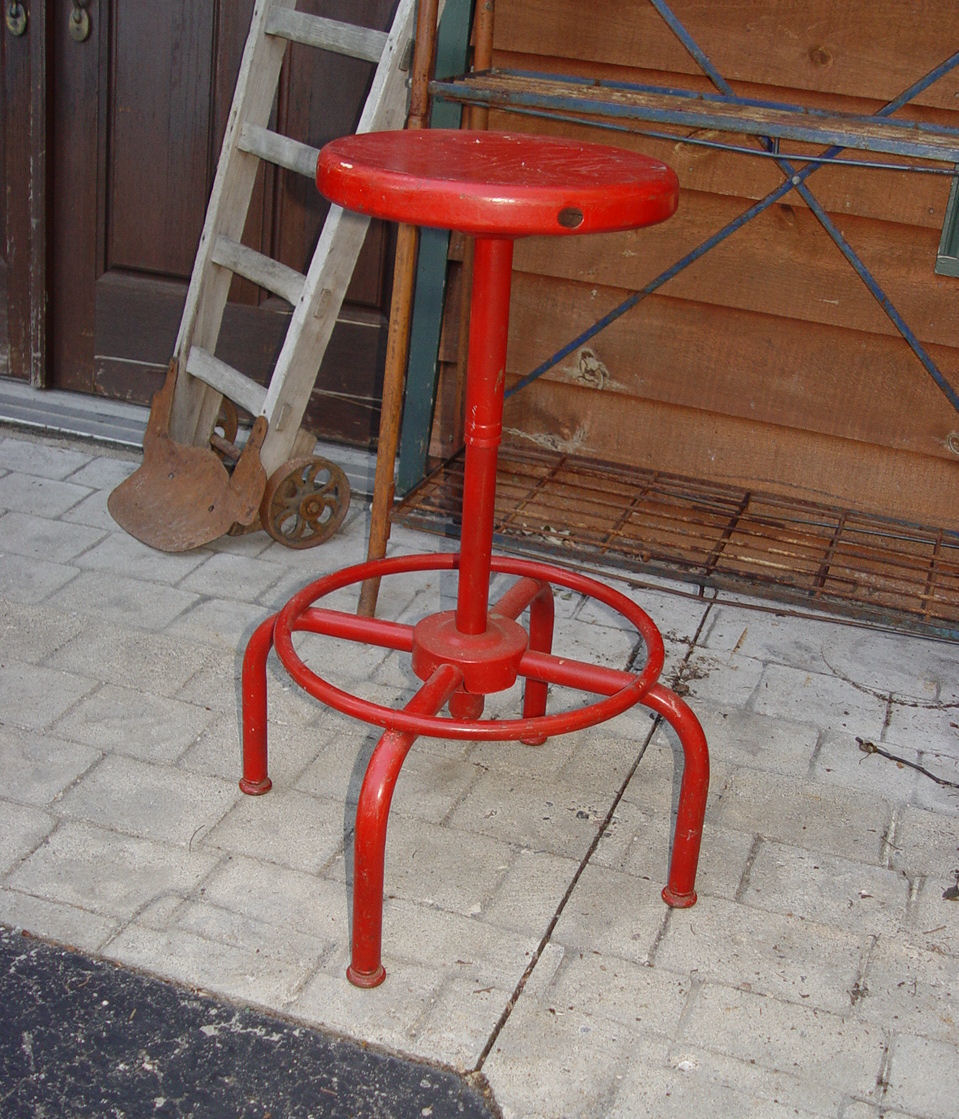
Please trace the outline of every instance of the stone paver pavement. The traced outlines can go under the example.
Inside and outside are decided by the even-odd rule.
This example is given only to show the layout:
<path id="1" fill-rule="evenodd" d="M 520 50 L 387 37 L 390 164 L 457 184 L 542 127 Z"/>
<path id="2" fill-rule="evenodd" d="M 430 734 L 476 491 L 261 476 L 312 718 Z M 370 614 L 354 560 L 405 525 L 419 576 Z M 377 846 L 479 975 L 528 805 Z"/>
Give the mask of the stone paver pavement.
<path id="1" fill-rule="evenodd" d="M 297 586 L 363 556 L 367 511 L 356 507 L 341 532 L 321 549 L 291 553 L 261 534 L 225 539 L 181 557 L 153 552 L 126 536 L 106 514 L 107 493 L 136 463 L 131 454 L 0 431 L 0 922 L 156 974 L 484 1078 L 507 1119 L 681 1116 L 953 1119 L 959 1096 L 959 664 L 958 647 L 659 583 L 640 599 L 667 635 L 669 681 L 685 691 L 709 734 L 713 775 L 696 907 L 672 912 L 660 900 L 681 757 L 675 737 L 640 707 L 603 726 L 538 746 L 420 740 L 396 788 L 388 847 L 384 986 L 363 992 L 347 984 L 352 814 L 374 732 L 316 704 L 272 670 L 270 700 L 273 792 L 255 799 L 239 793 L 238 694 L 242 639 Z M 569 593 L 558 601 L 562 650 L 625 667 L 634 643 L 605 612 Z M 389 704 L 410 690 L 409 667 L 379 651 L 331 657 L 346 684 Z M 380 613 L 405 618 L 449 596 L 448 578 L 390 580 Z M 429 552 L 439 541 L 397 528 L 391 548 Z"/>

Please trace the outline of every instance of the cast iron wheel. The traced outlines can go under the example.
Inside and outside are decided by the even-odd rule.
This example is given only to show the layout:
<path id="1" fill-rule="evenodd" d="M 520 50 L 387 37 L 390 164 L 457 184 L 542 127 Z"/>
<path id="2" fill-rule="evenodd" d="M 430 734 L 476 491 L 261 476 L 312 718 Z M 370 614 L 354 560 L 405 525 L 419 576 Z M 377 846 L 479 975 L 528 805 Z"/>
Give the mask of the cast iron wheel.
<path id="1" fill-rule="evenodd" d="M 305 457 L 287 461 L 271 476 L 266 486 L 260 508 L 261 525 L 271 537 L 290 548 L 301 549 L 319 545 L 333 535 L 344 519 L 350 503 L 350 487 L 346 476 L 338 466 L 321 457 Z"/>

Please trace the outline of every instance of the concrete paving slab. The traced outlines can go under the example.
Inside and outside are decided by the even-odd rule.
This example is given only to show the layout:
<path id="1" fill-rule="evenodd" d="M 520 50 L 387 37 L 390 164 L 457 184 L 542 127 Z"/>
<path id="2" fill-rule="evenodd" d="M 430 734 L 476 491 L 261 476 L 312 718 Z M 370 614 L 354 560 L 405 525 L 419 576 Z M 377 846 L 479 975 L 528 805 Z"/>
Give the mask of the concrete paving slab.
<path id="1" fill-rule="evenodd" d="M 870 942 L 869 937 L 788 914 L 759 913 L 742 904 L 714 897 L 708 906 L 696 907 L 679 920 L 670 920 L 655 952 L 655 967 L 670 968 L 682 975 L 692 964 L 695 974 L 703 979 L 723 983 L 747 991 L 839 1013 L 847 1011 L 855 1003 L 861 974 Z"/>
<path id="2" fill-rule="evenodd" d="M 118 752 L 158 762 L 172 762 L 193 743 L 212 720 L 214 714 L 202 708 L 134 689 L 105 683 L 97 691 L 78 702 L 55 723 L 54 734 L 99 748 L 105 739 L 114 743 Z"/>
<path id="3" fill-rule="evenodd" d="M 123 577 L 170 586 L 179 585 L 187 575 L 204 562 L 204 555 L 197 551 L 173 554 L 161 554 L 135 539 L 112 531 L 106 538 L 77 558 L 76 563 L 78 567 Z"/>
<path id="4" fill-rule="evenodd" d="M 59 800 L 58 807 L 64 816 L 93 823 L 106 819 L 124 833 L 180 846 L 192 845 L 224 816 L 238 796 L 235 785 L 215 778 L 194 775 L 188 780 L 173 780 L 170 768 L 121 755 L 110 755 L 88 770 Z"/>
<path id="5" fill-rule="evenodd" d="M 591 860 L 593 864 L 607 867 L 662 886 L 667 879 L 672 821 L 666 817 L 663 807 L 649 809 L 625 798 L 617 807 L 612 822 L 604 833 Z M 701 849 L 697 888 L 700 896 L 736 898 L 741 888 L 744 874 L 752 859 L 758 842 L 753 834 L 731 830 L 718 825 L 707 812 L 707 832 L 710 841 Z"/>
<path id="6" fill-rule="evenodd" d="M 51 595 L 47 601 L 51 607 L 64 611 L 98 616 L 114 624 L 127 624 L 134 628 L 159 631 L 168 626 L 172 620 L 197 603 L 198 596 L 164 584 L 136 579 L 115 572 L 91 570 L 83 571 L 62 589 Z"/>
<path id="7" fill-rule="evenodd" d="M 694 648 L 681 670 L 680 681 L 690 703 L 704 700 L 714 705 L 741 710 L 747 707 L 758 689 L 765 665 L 762 661 L 733 652 L 714 653 Z"/>
<path id="8" fill-rule="evenodd" d="M 893 762 L 876 753 L 868 753 L 868 741 L 858 736 L 826 731 L 821 737 L 810 774 L 816 782 L 839 785 L 895 803 L 907 804 L 918 798 L 919 775 L 913 766 L 921 761 L 920 751 L 906 747 L 888 747 L 903 759 L 901 763 Z"/>
<path id="9" fill-rule="evenodd" d="M 52 440 L 36 440 L 12 434 L 0 434 L 0 468 L 13 472 L 21 472 L 31 476 L 54 479 L 64 479 L 87 466 L 100 455 L 58 443 Z"/>
<path id="10" fill-rule="evenodd" d="M 663 884 L 617 872 L 606 868 L 589 865 L 578 879 L 553 931 L 553 939 L 566 947 L 599 952 L 643 964 L 649 961 L 670 913 L 659 894 Z"/>
<path id="11" fill-rule="evenodd" d="M 959 1096 L 959 1054 L 955 1046 L 942 1042 L 903 1034 L 897 1037 L 892 1049 L 885 1102 L 894 1107 L 914 1109 L 916 1113 L 935 1119 L 948 1119 L 955 1114 L 956 1100 Z M 930 1069 L 936 1069 L 935 1075 L 928 1074 Z"/>
<path id="12" fill-rule="evenodd" d="M 122 922 L 70 904 L 57 902 L 13 889 L 0 887 L 0 901 L 4 922 L 14 929 L 25 930 L 43 928 L 52 942 L 71 946 L 78 951 L 92 956 L 98 954 L 105 943 L 119 931 Z"/>
<path id="13" fill-rule="evenodd" d="M 894 933 L 905 919 L 910 890 L 908 878 L 897 871 L 769 840 L 763 839 L 749 869 L 747 883 L 740 896 L 744 903 L 779 913 L 792 913 L 851 931 L 877 935 Z"/>
<path id="14" fill-rule="evenodd" d="M 110 625 L 102 622 L 86 622 L 68 641 L 63 641 L 45 661 L 46 667 L 82 674 L 92 663 L 96 664 L 97 677 L 102 681 L 163 696 L 174 695 L 203 668 L 208 656 L 207 651 L 197 647 L 188 647 L 166 635 L 142 631 L 132 631 L 127 627 Z"/>
<path id="15" fill-rule="evenodd" d="M 54 818 L 48 813 L 37 807 L 12 803 L 5 804 L 0 825 L 0 874 L 4 873 L 17 865 L 31 853 L 50 831 L 54 823 Z"/>
<path id="16" fill-rule="evenodd" d="M 104 488 L 95 490 L 86 497 L 78 502 L 64 513 L 61 519 L 67 522 L 105 529 L 115 533 L 117 526 L 108 510 L 108 497 L 115 485 L 107 484 Z"/>
<path id="17" fill-rule="evenodd" d="M 0 508 L 25 514 L 55 518 L 67 512 L 90 494 L 90 488 L 44 476 L 14 472 L 0 476 Z"/>
<path id="18" fill-rule="evenodd" d="M 86 628 L 86 621 L 76 616 L 66 615 L 43 606 L 18 603 L 4 599 L 2 613 L 0 617 L 0 643 L 4 658 L 11 658 L 30 664 L 43 664 L 54 653 Z"/>
<path id="19" fill-rule="evenodd" d="M 483 1070 L 506 1119 L 563 1116 L 578 1119 L 608 1114 L 621 1081 L 632 1065 L 653 1066 L 664 1061 L 668 1042 L 644 1029 L 633 1030 L 614 1020 L 594 1016 L 581 1009 L 561 1009 L 531 1000 L 521 1000 L 495 1041 Z"/>
<path id="20" fill-rule="evenodd" d="M 479 988 L 491 985 L 510 993 L 515 989 L 538 947 L 537 938 L 528 930 L 522 934 L 498 926 L 480 915 L 464 914 L 441 909 L 435 905 L 408 901 L 391 895 L 384 923 L 388 970 L 393 960 L 415 963 L 475 982 Z M 505 999 L 497 1011 L 497 1016 L 506 1004 Z"/>
<path id="21" fill-rule="evenodd" d="M 0 728 L 0 771 L 3 775 L 3 795 L 16 803 L 45 807 L 61 796 L 62 792 L 103 756 L 98 749 L 55 737 L 47 733 L 18 728 L 4 723 Z"/>
<path id="22" fill-rule="evenodd" d="M 78 575 L 78 569 L 71 565 L 5 552 L 0 557 L 0 591 L 5 603 L 29 605 L 44 603 L 53 592 L 66 585 Z"/>
<path id="23" fill-rule="evenodd" d="M 57 826 L 39 846 L 6 877 L 6 884 L 22 892 L 52 901 L 75 906 L 103 916 L 127 919 L 153 899 L 171 893 L 185 894 L 193 890 L 216 863 L 215 855 L 182 847 L 177 858 L 171 858 L 171 848 L 163 843 L 125 835 L 117 831 L 80 821 L 67 821 Z"/>
<path id="24" fill-rule="evenodd" d="M 879 1028 L 850 1020 L 848 1016 L 827 1013 L 818 1009 L 713 984 L 707 982 L 698 993 L 685 1026 L 685 1037 L 693 1045 L 716 1050 L 742 1060 L 754 1061 L 762 1067 L 820 1081 L 837 1092 L 866 1099 L 877 1098 L 877 1084 L 883 1065 L 886 1045 L 884 1032 Z"/>
<path id="25" fill-rule="evenodd" d="M 323 723 L 298 720 L 291 723 L 270 725 L 270 774 L 276 788 L 294 788 L 302 782 L 302 791 L 320 793 L 305 780 L 304 773 L 335 732 L 335 728 Z M 198 736 L 195 741 L 177 760 L 178 767 L 184 770 L 219 777 L 233 784 L 237 783 L 242 772 L 241 740 L 237 712 L 233 712 L 216 716 Z"/>
<path id="26" fill-rule="evenodd" d="M 632 1071 L 626 1074 L 610 1107 L 605 1113 L 612 1119 L 634 1119 L 638 1116 L 654 1116 L 658 1119 L 680 1119 L 693 1115 L 712 1115 L 735 1116 L 739 1119 L 809 1119 L 821 1113 L 801 1109 L 766 1094 L 755 1094 L 739 1086 L 714 1080 L 685 1058 L 676 1066 Z"/>
<path id="27" fill-rule="evenodd" d="M 912 805 L 906 805 L 899 814 L 891 843 L 889 864 L 915 880 L 927 877 L 932 880 L 942 882 L 944 889 L 959 876 L 959 814 L 931 811 Z"/>
<path id="28" fill-rule="evenodd" d="M 765 668 L 751 703 L 752 709 L 758 712 L 799 722 L 803 721 L 864 737 L 879 737 L 885 722 L 887 705 L 883 698 L 860 690 L 845 680 L 835 676 L 769 663 Z"/>
<path id="29" fill-rule="evenodd" d="M 0 721 L 15 727 L 34 730 L 52 724 L 83 697 L 96 688 L 96 681 L 91 677 L 44 668 L 33 664 L 27 664 L 5 659 L 0 677 Z"/>
<path id="30" fill-rule="evenodd" d="M 776 775 L 754 769 L 741 769 L 732 776 L 717 811 L 717 821 L 736 830 L 763 834 L 764 838 L 820 852 L 829 853 L 879 865 L 884 861 L 884 840 L 891 826 L 893 807 L 889 801 L 851 789 L 798 778 L 785 782 Z"/>
<path id="31" fill-rule="evenodd" d="M 651 1068 L 647 1070 L 649 1083 L 655 1093 L 650 1109 L 644 1110 L 647 1098 L 641 1067 L 628 1077 L 621 1093 L 623 1105 L 632 1101 L 639 1115 L 657 1116 L 660 1106 L 668 1111 L 673 1096 L 682 1101 L 688 1092 L 711 1112 L 708 1105 L 711 1091 L 719 1107 L 730 1106 L 728 1113 L 717 1109 L 717 1114 L 738 1115 L 737 1107 L 761 1111 L 766 1106 L 774 1116 L 779 1108 L 787 1107 L 787 1114 L 846 1117 L 848 1111 L 857 1107 L 861 1101 L 851 1100 L 848 1094 L 812 1077 L 806 1077 L 801 1070 L 785 1072 L 770 1068 L 751 1058 L 739 1059 L 728 1054 L 702 1048 L 683 1038 L 673 1043 L 663 1069 Z M 878 1106 L 866 1104 L 870 1119 L 878 1119 Z"/>
<path id="32" fill-rule="evenodd" d="M 938 1040 L 954 1045 L 959 1044 L 959 1026 L 952 1006 L 959 981 L 959 961 L 953 956 L 918 948 L 901 935 L 894 937 L 878 937 L 869 952 L 860 984 L 860 996 L 856 1004 L 857 1015 L 883 1028 L 910 1035 Z"/>
<path id="33" fill-rule="evenodd" d="M 78 556 L 92 548 L 104 535 L 103 530 L 24 513 L 9 512 L 0 517 L 0 537 L 3 541 L 3 549 L 26 557 L 43 559 L 55 554 L 61 562 L 75 561 Z"/>

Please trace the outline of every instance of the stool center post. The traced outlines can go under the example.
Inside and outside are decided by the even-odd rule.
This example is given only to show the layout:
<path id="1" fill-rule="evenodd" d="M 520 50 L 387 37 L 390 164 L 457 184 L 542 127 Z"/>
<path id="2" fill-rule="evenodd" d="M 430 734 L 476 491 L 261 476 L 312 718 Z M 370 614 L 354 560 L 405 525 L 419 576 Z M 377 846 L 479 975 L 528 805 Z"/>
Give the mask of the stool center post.
<path id="1" fill-rule="evenodd" d="M 501 442 L 513 246 L 513 239 L 478 237 L 475 242 L 467 368 L 465 431 L 466 448 L 456 628 L 463 634 L 483 634 L 487 623 L 498 449 Z"/>

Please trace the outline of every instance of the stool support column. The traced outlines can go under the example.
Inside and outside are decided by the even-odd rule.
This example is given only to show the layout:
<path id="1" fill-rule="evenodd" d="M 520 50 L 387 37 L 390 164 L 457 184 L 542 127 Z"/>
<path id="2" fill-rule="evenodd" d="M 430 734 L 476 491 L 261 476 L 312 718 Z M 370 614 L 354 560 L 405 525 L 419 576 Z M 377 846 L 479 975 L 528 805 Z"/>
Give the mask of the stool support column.
<path id="1" fill-rule="evenodd" d="M 486 631 L 488 606 L 498 448 L 501 439 L 513 245 L 510 239 L 481 237 L 476 239 L 471 302 L 466 398 L 465 435 L 466 447 L 460 569 L 455 627 L 463 634 L 481 634 Z"/>

